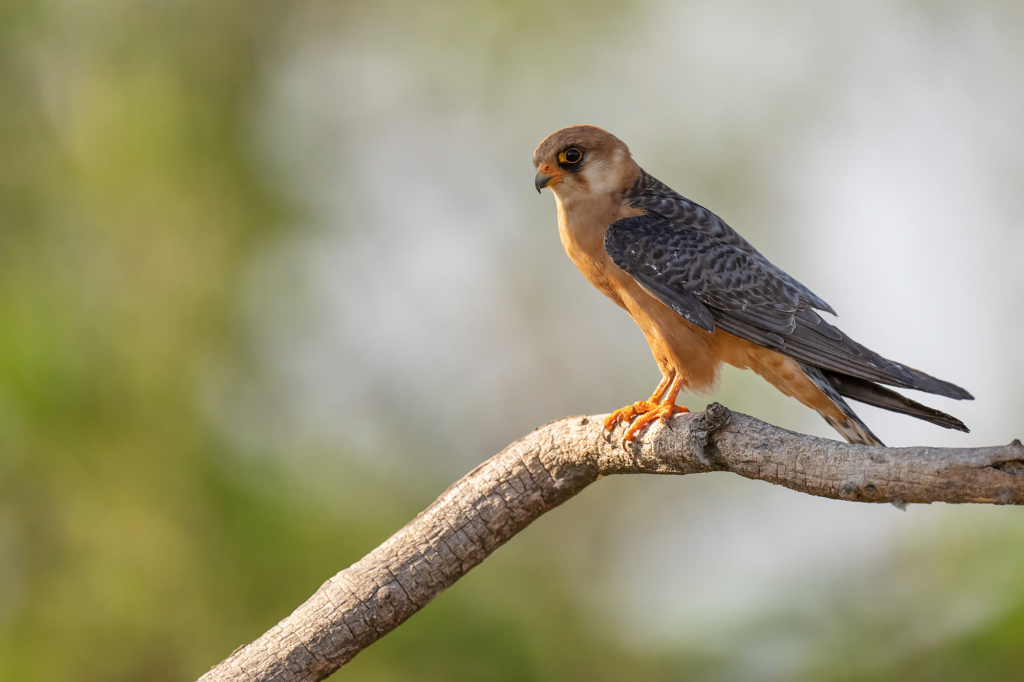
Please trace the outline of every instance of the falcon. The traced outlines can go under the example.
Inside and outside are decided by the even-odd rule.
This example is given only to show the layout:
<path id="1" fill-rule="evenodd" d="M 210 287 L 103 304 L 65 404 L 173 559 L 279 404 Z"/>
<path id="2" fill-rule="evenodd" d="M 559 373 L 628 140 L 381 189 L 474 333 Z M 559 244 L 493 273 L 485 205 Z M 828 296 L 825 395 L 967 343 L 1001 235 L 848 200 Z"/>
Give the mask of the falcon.
<path id="1" fill-rule="evenodd" d="M 627 312 L 643 331 L 663 377 L 651 397 L 612 412 L 603 425 L 611 432 L 620 421 L 627 425 L 622 444 L 633 440 L 642 428 L 658 418 L 666 425 L 673 414 L 689 411 L 675 402 L 680 391 L 706 392 L 715 385 L 722 363 L 756 372 L 780 391 L 816 411 L 850 443 L 883 445 L 851 408 L 845 398 L 918 418 L 943 427 L 969 432 L 959 419 L 910 399 L 885 386 L 914 389 L 959 400 L 974 398 L 965 389 L 885 358 L 854 341 L 816 312 L 836 313 L 829 304 L 771 262 L 713 212 L 685 198 L 640 168 L 623 142 L 601 128 L 581 124 L 556 131 L 541 142 L 534 153 L 535 189 L 550 188 L 555 196 L 561 242 L 569 258 L 595 287 Z"/>

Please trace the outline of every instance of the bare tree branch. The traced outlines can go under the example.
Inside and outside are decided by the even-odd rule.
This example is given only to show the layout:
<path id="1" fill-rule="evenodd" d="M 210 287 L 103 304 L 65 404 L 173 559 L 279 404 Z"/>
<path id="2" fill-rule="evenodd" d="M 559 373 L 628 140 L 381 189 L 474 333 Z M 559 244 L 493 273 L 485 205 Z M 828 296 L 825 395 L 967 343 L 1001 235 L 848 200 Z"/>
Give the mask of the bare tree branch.
<path id="1" fill-rule="evenodd" d="M 715 470 L 732 472 L 818 496 L 862 502 L 921 503 L 925 502 L 1024 504 L 1024 448 L 1019 440 L 1004 446 L 963 449 L 917 447 L 896 449 L 846 444 L 787 431 L 713 404 L 705 412 L 675 416 L 671 429 L 654 424 L 643 439 L 624 450 L 616 437 L 605 439 L 601 417 L 569 417 L 538 428 L 462 478 L 401 530 L 358 562 L 331 578 L 308 600 L 260 638 L 237 651 L 201 678 L 205 681 L 248 680 L 308 681 L 326 678 L 369 645 L 399 625 L 541 515 L 569 499 L 602 476 L 627 473 L 686 474 Z"/>

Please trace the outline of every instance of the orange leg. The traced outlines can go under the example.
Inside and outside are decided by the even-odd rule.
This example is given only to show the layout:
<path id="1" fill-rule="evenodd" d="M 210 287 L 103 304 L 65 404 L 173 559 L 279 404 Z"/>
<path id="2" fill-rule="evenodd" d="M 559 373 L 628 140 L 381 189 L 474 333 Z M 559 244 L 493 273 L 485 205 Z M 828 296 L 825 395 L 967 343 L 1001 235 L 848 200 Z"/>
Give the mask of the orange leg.
<path id="1" fill-rule="evenodd" d="M 655 410 L 675 376 L 675 372 L 663 377 L 655 391 L 647 401 L 640 401 L 615 411 L 604 421 L 604 430 L 612 430 L 619 421 L 629 424 L 637 417 Z"/>
<path id="2" fill-rule="evenodd" d="M 656 419 L 660 419 L 667 426 L 672 415 L 690 412 L 685 406 L 676 406 L 675 401 L 677 396 L 683 386 L 683 382 L 677 378 L 673 378 L 671 386 L 661 402 L 653 409 L 646 412 L 637 418 L 632 423 L 623 436 L 623 444 L 632 441 L 643 427 Z"/>

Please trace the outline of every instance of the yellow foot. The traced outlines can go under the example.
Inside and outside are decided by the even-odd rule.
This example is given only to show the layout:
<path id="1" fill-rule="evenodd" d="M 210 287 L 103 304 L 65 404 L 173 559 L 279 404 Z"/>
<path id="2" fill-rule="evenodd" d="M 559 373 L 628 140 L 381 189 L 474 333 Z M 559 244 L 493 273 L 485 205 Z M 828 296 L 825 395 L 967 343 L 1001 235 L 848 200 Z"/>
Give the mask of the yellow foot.
<path id="1" fill-rule="evenodd" d="M 658 403 L 650 401 L 638 401 L 632 405 L 621 408 L 613 412 L 604 422 L 604 428 L 607 432 L 613 430 L 616 425 L 619 421 L 629 424 L 635 419 L 640 416 L 651 412 L 655 410 L 659 407 Z"/>
<path id="2" fill-rule="evenodd" d="M 652 409 L 647 411 L 635 419 L 625 433 L 623 437 L 623 444 L 630 442 L 634 439 L 639 431 L 652 421 L 659 419 L 668 427 L 671 415 L 690 412 L 688 408 L 684 406 L 680 406 L 670 403 L 663 403 Z"/>

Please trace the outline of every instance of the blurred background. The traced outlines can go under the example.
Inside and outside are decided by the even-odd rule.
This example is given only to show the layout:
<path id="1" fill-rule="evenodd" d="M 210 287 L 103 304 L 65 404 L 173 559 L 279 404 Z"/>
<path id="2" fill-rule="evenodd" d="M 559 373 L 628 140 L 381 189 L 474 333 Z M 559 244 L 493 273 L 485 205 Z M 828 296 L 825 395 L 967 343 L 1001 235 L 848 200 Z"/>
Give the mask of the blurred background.
<path id="1" fill-rule="evenodd" d="M 585 282 L 560 248 L 552 196 L 534 193 L 531 151 L 548 132 L 575 123 L 599 124 L 624 139 L 647 171 L 718 214 L 841 312 L 840 325 L 867 346 L 973 390 L 973 404 L 927 398 L 973 427 L 969 436 L 862 406 L 857 410 L 888 445 L 993 445 L 1023 436 L 1024 230 L 1024 5 L 1013 0 L 817 2 L 494 0 L 60 2 L 0 1 L 0 680 L 191 680 L 281 619 L 327 579 L 385 539 L 472 467 L 540 424 L 571 414 L 604 413 L 649 394 L 659 377 L 645 341 L 630 319 Z M 824 500 L 725 474 L 605 479 L 532 526 L 403 626 L 357 657 L 338 677 L 357 680 L 1013 680 L 1024 665 L 1024 515 L 1016 508 L 866 505 Z M 717 393 L 679 400 L 697 410 L 712 400 L 788 428 L 836 438 L 821 419 L 749 373 L 726 370 Z"/>

